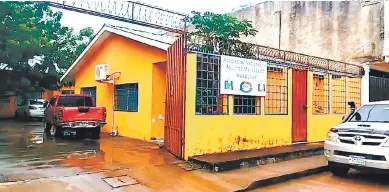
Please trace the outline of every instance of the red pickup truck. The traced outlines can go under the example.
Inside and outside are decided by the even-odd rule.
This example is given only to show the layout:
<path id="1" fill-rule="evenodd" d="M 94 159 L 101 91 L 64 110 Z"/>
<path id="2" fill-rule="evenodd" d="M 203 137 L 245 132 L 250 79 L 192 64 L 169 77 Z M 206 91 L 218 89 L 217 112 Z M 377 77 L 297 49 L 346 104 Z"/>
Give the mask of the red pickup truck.
<path id="1" fill-rule="evenodd" d="M 105 107 L 97 107 L 93 98 L 89 95 L 68 94 L 62 94 L 64 95 L 54 96 L 49 102 L 45 104 L 45 112 L 44 119 L 45 131 L 50 132 L 56 137 L 62 136 L 66 132 L 70 132 L 73 134 L 82 135 L 87 132 L 90 132 L 93 138 L 98 139 L 100 136 L 100 128 L 106 124 L 106 111 Z"/>

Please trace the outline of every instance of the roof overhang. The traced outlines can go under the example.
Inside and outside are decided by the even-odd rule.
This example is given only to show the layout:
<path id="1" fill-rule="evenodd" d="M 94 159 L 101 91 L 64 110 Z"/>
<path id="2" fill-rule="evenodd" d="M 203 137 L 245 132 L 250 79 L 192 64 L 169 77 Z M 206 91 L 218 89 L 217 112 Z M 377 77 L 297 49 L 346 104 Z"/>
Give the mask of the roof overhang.
<path id="1" fill-rule="evenodd" d="M 389 72 L 389 62 L 379 61 L 381 62 L 375 62 L 370 64 L 370 69 L 373 69 L 379 71 L 385 72 Z"/>
<path id="2" fill-rule="evenodd" d="M 88 45 L 64 74 L 60 79 L 61 82 L 69 82 L 74 80 L 75 74 L 82 65 L 83 61 L 90 55 L 92 55 L 97 48 L 101 46 L 108 37 L 113 34 L 119 35 L 132 40 L 166 51 L 174 41 L 174 38 L 154 35 L 150 33 L 144 32 L 140 32 L 129 29 L 110 27 L 104 25 L 99 31 Z"/>

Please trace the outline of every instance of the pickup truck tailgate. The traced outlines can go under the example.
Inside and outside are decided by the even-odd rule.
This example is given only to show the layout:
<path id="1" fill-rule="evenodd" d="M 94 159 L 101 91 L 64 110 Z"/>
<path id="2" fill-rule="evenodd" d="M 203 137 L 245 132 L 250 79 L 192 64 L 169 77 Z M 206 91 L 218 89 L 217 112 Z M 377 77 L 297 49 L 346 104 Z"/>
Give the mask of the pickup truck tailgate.
<path id="1" fill-rule="evenodd" d="M 105 108 L 101 107 L 65 107 L 67 108 L 62 108 L 63 114 L 62 122 L 63 121 L 103 121 L 104 119 L 104 114 Z"/>

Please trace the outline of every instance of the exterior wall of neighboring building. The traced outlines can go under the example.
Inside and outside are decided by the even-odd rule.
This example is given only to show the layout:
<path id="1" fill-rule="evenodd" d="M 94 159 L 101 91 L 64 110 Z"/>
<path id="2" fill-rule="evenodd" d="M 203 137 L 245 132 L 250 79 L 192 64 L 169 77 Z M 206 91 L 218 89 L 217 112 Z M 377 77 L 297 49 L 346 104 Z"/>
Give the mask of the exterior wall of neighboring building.
<path id="1" fill-rule="evenodd" d="M 16 97 L 12 96 L 13 97 L 9 97 L 5 96 L 5 97 L 0 98 L 0 119 L 13 118 L 15 115 L 15 111 L 17 106 L 16 103 Z"/>
<path id="2" fill-rule="evenodd" d="M 13 118 L 15 115 L 15 111 L 19 102 L 21 102 L 21 97 L 15 96 L 8 96 L 10 97 L 5 97 L 1 99 L 0 100 L 0 118 Z M 53 96 L 58 95 L 60 94 L 62 90 L 70 90 L 75 89 L 72 87 L 64 87 L 59 90 L 46 90 L 41 93 L 38 93 L 32 94 L 33 96 L 41 99 L 44 99 L 49 101 Z"/>
<path id="3" fill-rule="evenodd" d="M 253 22 L 253 26 L 258 32 L 255 37 L 249 37 L 242 39 L 245 41 L 271 47 L 278 48 L 279 38 L 279 13 L 274 11 L 281 10 L 281 45 L 280 49 L 347 62 L 359 64 L 383 55 L 383 40 L 384 14 L 383 3 L 378 3 L 363 7 L 361 5 L 363 1 L 289 1 L 278 2 L 268 1 L 235 12 L 232 14 L 240 19 L 245 19 Z"/>
<path id="4" fill-rule="evenodd" d="M 220 106 L 219 110 L 226 113 L 220 114 L 202 114 L 196 113 L 196 104 L 199 99 L 199 95 L 196 90 L 200 84 L 198 80 L 199 68 L 203 65 L 198 62 L 198 54 L 192 53 L 187 55 L 186 100 L 185 131 L 185 159 L 191 156 L 214 153 L 265 148 L 292 144 L 292 101 L 293 96 L 292 87 L 293 76 L 291 67 L 288 71 L 285 83 L 287 94 L 279 94 L 275 88 L 269 90 L 269 87 L 279 87 L 281 79 L 279 74 L 268 68 L 267 94 L 266 97 L 257 97 L 261 105 L 255 107 L 261 111 L 257 114 L 238 114 L 234 113 L 234 96 L 216 95 L 222 98 L 219 102 L 224 101 L 227 105 Z M 324 140 L 329 129 L 338 124 L 349 110 L 347 105 L 347 101 L 355 101 L 358 107 L 361 102 L 361 77 L 356 78 L 340 76 L 339 80 L 345 83 L 338 82 L 334 84 L 335 79 L 338 80 L 338 75 L 309 71 L 307 73 L 307 117 L 306 121 L 307 125 L 307 142 L 315 142 Z M 288 98 L 284 100 L 279 99 L 284 96 Z M 281 110 L 285 104 L 286 111 Z"/>
<path id="5" fill-rule="evenodd" d="M 153 73 L 154 63 L 166 61 L 166 51 L 137 42 L 115 34 L 111 34 L 96 50 L 90 50 L 92 54 L 86 55 L 90 58 L 85 58 L 83 63 L 78 63 L 81 68 L 75 73 L 75 93 L 80 93 L 81 88 L 86 87 L 96 87 L 97 106 L 104 106 L 107 110 L 107 125 L 102 128 L 103 132 L 110 132 L 112 126 L 114 105 L 119 97 L 115 97 L 115 89 L 112 84 L 100 83 L 96 82 L 94 78 L 95 65 L 100 64 L 108 64 L 110 69 L 111 74 L 115 72 L 121 72 L 120 77 L 115 82 L 115 86 L 119 87 L 126 84 L 137 85 L 137 97 L 132 99 L 137 99 L 136 111 L 125 111 L 115 110 L 114 115 L 114 127 L 118 132 L 119 135 L 148 140 L 152 137 L 152 126 L 154 114 L 152 114 L 153 108 L 153 86 L 154 78 Z M 155 78 L 163 78 L 159 76 Z M 163 112 L 156 110 L 159 112 L 164 114 Z"/>

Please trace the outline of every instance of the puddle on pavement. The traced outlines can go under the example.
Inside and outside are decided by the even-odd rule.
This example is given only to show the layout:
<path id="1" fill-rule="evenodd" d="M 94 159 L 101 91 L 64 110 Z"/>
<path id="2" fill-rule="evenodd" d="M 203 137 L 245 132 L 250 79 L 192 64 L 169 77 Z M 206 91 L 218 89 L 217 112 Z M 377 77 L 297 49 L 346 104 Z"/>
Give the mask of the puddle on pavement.
<path id="1" fill-rule="evenodd" d="M 138 140 L 120 137 L 113 137 L 103 134 L 100 140 L 84 139 L 73 137 L 54 138 L 43 131 L 43 126 L 36 123 L 30 125 L 8 122 L 4 124 L 0 123 L 0 132 L 5 133 L 0 136 L 0 172 L 3 178 L 0 182 L 49 177 L 58 177 L 66 175 L 71 175 L 83 173 L 99 172 L 109 170 L 114 170 L 163 164 L 177 161 L 176 158 L 166 151 L 153 144 Z M 8 144 L 3 146 L 2 144 Z"/>

